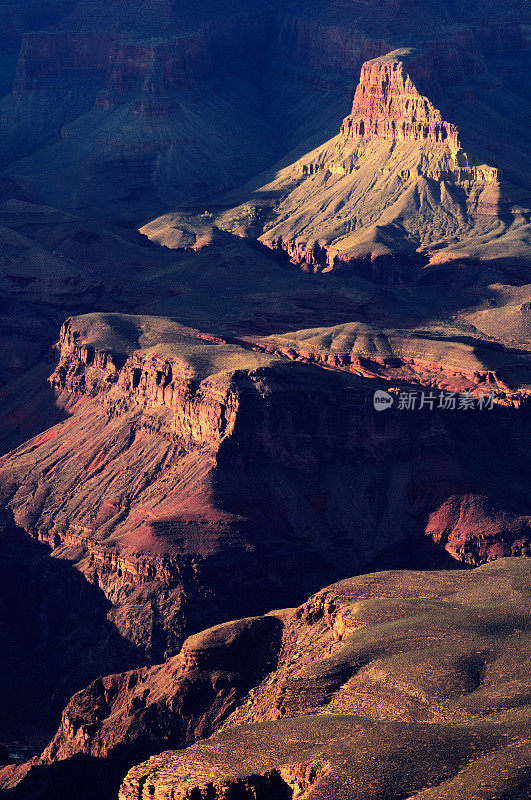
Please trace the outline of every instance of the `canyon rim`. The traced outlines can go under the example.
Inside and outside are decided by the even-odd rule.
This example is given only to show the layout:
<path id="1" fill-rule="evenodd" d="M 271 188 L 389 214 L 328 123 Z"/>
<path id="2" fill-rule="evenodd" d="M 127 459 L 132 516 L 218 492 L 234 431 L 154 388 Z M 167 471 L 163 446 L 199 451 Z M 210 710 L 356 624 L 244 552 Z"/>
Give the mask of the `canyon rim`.
<path id="1" fill-rule="evenodd" d="M 525 800 L 531 795 L 531 544 L 530 17 L 528 0 L 257 0 L 0 0 L 0 642 L 0 797 L 9 800 Z"/>

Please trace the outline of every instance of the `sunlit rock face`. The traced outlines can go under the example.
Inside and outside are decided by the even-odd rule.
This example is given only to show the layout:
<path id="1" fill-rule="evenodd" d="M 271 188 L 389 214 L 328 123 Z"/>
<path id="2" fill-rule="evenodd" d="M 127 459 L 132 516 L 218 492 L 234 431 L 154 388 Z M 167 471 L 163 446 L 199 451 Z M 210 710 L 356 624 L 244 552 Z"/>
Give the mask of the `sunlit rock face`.
<path id="1" fill-rule="evenodd" d="M 261 191 L 277 198 L 260 240 L 272 250 L 287 253 L 291 262 L 310 272 L 328 272 L 340 269 L 382 283 L 412 283 L 423 281 L 429 267 L 464 258 L 497 262 L 501 259 L 525 281 L 518 265 L 525 251 L 528 227 L 519 200 L 528 201 L 522 195 L 516 158 L 507 151 L 507 161 L 496 157 L 501 149 L 491 147 L 488 131 L 494 115 L 499 116 L 499 124 L 508 127 L 499 106 L 499 87 L 494 86 L 485 60 L 469 40 L 459 39 L 419 49 L 398 49 L 363 64 L 350 115 L 345 118 L 337 136 L 282 170 Z M 507 245 L 501 250 L 500 229 Z M 512 105 L 513 112 L 519 114 L 519 104 Z M 467 47 L 474 48 L 467 59 Z M 490 162 L 481 161 L 486 154 Z"/>
<path id="2" fill-rule="evenodd" d="M 25 800 L 147 800 L 301 800 L 526 798 L 529 678 L 527 651 L 530 537 L 529 180 L 525 121 L 530 107 L 526 0 L 258 0 L 9 0 L 0 16 L 0 554 L 0 739 L 35 757 L 12 765 L 0 747 L 0 787 Z"/>
<path id="3" fill-rule="evenodd" d="M 380 139 L 398 141 L 418 141 L 434 144 L 445 143 L 455 151 L 459 147 L 457 126 L 443 120 L 441 112 L 425 97 L 420 94 L 411 77 L 406 71 L 406 66 L 398 52 L 395 58 L 392 53 L 386 57 L 365 63 L 362 69 L 360 79 L 355 95 L 351 115 L 344 121 L 341 132 L 346 138 Z"/>

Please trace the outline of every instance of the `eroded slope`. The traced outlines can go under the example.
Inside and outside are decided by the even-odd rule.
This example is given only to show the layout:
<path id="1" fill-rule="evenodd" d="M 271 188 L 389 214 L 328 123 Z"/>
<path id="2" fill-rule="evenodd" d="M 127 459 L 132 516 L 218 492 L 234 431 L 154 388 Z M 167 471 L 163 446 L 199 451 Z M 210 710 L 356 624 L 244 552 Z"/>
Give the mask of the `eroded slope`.
<path id="1" fill-rule="evenodd" d="M 263 198 L 278 197 L 261 239 L 269 247 L 285 250 L 293 261 L 311 270 L 329 270 L 347 265 L 367 278 L 390 284 L 432 281 L 430 267 L 453 260 L 484 260 L 488 266 L 508 270 L 513 280 L 525 281 L 525 271 L 521 260 L 530 251 L 526 211 L 529 204 L 529 180 L 525 173 L 525 143 L 508 144 L 514 128 L 501 148 L 489 148 L 487 128 L 498 114 L 498 127 L 505 129 L 503 114 L 519 116 L 525 101 L 501 97 L 499 91 L 488 91 L 488 74 L 463 82 L 461 75 L 436 70 L 441 53 L 425 51 L 402 49 L 364 63 L 350 114 L 344 121 L 339 135 L 295 164 L 280 171 L 275 180 L 263 188 Z M 422 89 L 423 85 L 442 100 L 453 118 L 462 122 L 461 126 L 449 121 Z M 489 165 L 477 159 L 490 152 L 493 159 Z M 468 141 L 476 154 L 468 152 Z"/>
<path id="2" fill-rule="evenodd" d="M 377 791 L 390 798 L 414 795 L 434 797 L 525 797 L 530 778 L 526 763 L 529 740 L 529 559 L 503 559 L 471 571 L 433 572 L 396 571 L 376 573 L 345 580 L 321 590 L 300 607 L 217 626 L 187 639 L 180 653 L 160 666 L 100 678 L 69 701 L 57 734 L 39 759 L 24 767 L 4 769 L 2 784 L 41 797 L 52 791 L 75 792 L 83 798 L 97 789 L 101 797 L 114 797 L 124 771 L 136 760 L 167 747 L 182 748 L 221 729 L 214 737 L 183 752 L 164 752 L 131 769 L 121 786 L 120 799 L 175 796 L 253 797 L 253 790 L 260 797 L 368 797 Z"/>

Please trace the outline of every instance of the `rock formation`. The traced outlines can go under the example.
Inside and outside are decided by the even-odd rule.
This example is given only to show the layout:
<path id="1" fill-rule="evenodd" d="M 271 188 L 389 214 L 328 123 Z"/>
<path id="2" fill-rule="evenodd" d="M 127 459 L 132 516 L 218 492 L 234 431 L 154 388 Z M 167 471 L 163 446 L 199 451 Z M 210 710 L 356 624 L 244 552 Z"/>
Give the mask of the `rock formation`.
<path id="1" fill-rule="evenodd" d="M 55 773 L 55 791 L 78 791 L 83 799 L 97 788 L 102 798 L 115 797 L 115 781 L 137 759 L 170 746 L 180 749 L 217 731 L 211 739 L 180 752 L 163 752 L 132 768 L 122 782 L 119 799 L 158 797 L 234 796 L 295 797 L 364 797 L 367 785 L 375 789 L 395 774 L 391 797 L 433 786 L 434 797 L 448 797 L 460 787 L 482 787 L 483 796 L 494 799 L 502 790 L 524 798 L 529 777 L 524 768 L 528 730 L 527 597 L 529 593 L 529 559 L 503 559 L 471 571 L 433 572 L 382 572 L 345 580 L 319 591 L 300 607 L 214 627 L 187 639 L 180 653 L 162 665 L 101 678 L 70 699 L 55 738 L 27 772 L 17 766 L 0 771 L 2 785 L 17 785 L 31 797 Z M 89 785 L 81 786 L 69 766 L 83 758 Z"/>
<path id="2" fill-rule="evenodd" d="M 530 513 L 529 184 L 525 115 L 529 110 L 526 0 L 383 0 L 375 2 L 244 0 L 9 0 L 0 22 L 0 639 L 4 645 L 0 679 L 0 788 L 12 800 L 187 798 L 406 798 L 527 798 L 528 680 L 526 645 Z M 385 392 L 386 410 L 375 408 L 375 391 Z"/>
<path id="3" fill-rule="evenodd" d="M 490 645 L 485 638 L 485 621 L 516 612 L 521 626 L 521 604 L 504 606 L 507 597 L 525 587 L 527 563 L 503 562 L 468 573 L 434 574 L 386 573 L 345 581 L 319 593 L 300 608 L 284 615 L 284 655 L 276 670 L 254 690 L 225 724 L 223 732 L 181 753 L 165 752 L 132 769 L 121 786 L 120 800 L 158 796 L 192 797 L 203 792 L 215 799 L 258 787 L 264 796 L 363 798 L 370 792 L 384 791 L 391 799 L 424 789 L 425 797 L 449 797 L 481 789 L 483 797 L 494 798 L 504 791 L 522 799 L 529 787 L 529 776 L 523 768 L 526 756 L 527 712 L 511 723 L 513 702 L 519 703 L 526 674 L 525 663 L 513 672 L 507 659 L 521 663 L 512 646 L 512 623 L 505 645 L 495 636 Z M 468 627 L 479 604 L 482 609 L 481 621 Z M 390 788 L 388 776 L 392 762 L 396 782 Z M 447 745 L 436 755 L 432 749 L 436 741 Z M 490 573 L 497 583 L 492 596 Z M 358 761 L 354 770 L 347 753 Z M 496 741 L 495 729 L 504 734 Z M 525 633 L 519 645 L 525 649 Z M 411 755 L 418 743 L 419 754 Z M 468 727 L 459 726 L 466 718 Z"/>
<path id="4" fill-rule="evenodd" d="M 463 150 L 459 126 L 450 121 L 418 87 L 422 84 L 443 98 L 455 117 L 462 117 L 464 104 L 474 102 L 474 96 L 463 98 L 461 64 L 450 61 L 438 75 L 436 69 L 441 53 L 432 64 L 430 51 L 398 50 L 364 63 L 350 115 L 345 118 L 339 135 L 282 172 L 276 180 L 263 188 L 264 198 L 271 194 L 277 199 L 260 240 L 270 248 L 285 251 L 293 262 L 310 271 L 328 271 L 342 267 L 382 283 L 412 283 L 422 279 L 430 264 L 473 257 L 494 261 L 503 255 L 508 268 L 525 249 L 527 225 L 524 210 L 501 197 L 507 194 L 518 198 L 520 190 L 505 185 L 500 168 L 478 162 Z M 473 135 L 467 135 L 471 119 L 465 120 L 463 134 L 474 143 Z M 453 246 L 458 238 L 466 238 L 466 246 Z M 478 116 L 485 112 L 476 102 Z"/>
<path id="5" fill-rule="evenodd" d="M 428 7 L 423 2 L 385 3 L 377 26 L 368 3 L 321 5 L 265 0 L 251 10 L 243 1 L 196 3 L 179 9 L 165 0 L 138 2 L 81 2 L 80 0 L 17 4 L 12 24 L 5 23 L 4 36 L 12 50 L 0 91 L 14 90 L 0 102 L 2 165 L 16 176 L 25 178 L 32 190 L 48 202 L 94 218 L 119 219 L 130 224 L 164 212 L 173 204 L 193 203 L 234 188 L 265 169 L 275 169 L 280 154 L 282 158 L 295 147 L 298 153 L 310 151 L 336 130 L 362 63 L 391 51 L 409 36 L 425 54 L 422 72 L 442 95 L 454 95 L 451 102 L 470 102 L 476 90 L 482 104 L 485 89 L 498 93 L 497 106 L 504 105 L 510 116 L 502 125 L 514 134 L 513 110 L 518 118 L 526 111 L 516 108 L 513 95 L 506 94 L 501 104 L 499 90 L 510 70 L 518 79 L 513 90 L 525 93 L 525 22 L 524 0 L 498 8 L 475 3 L 465 9 L 446 3 L 444 9 Z M 484 124 L 493 132 L 498 123 L 488 114 Z M 224 142 L 237 141 L 237 159 Z M 495 145 L 510 154 L 514 141 Z M 478 163 L 490 163 L 488 149 Z"/>
<path id="6" fill-rule="evenodd" d="M 409 53 L 398 52 L 367 62 L 362 67 L 360 81 L 355 93 L 351 115 L 345 119 L 341 131 L 342 135 L 348 139 L 387 140 L 400 142 L 407 141 L 419 141 L 429 144 L 446 144 L 454 154 L 460 147 L 456 126 L 443 120 L 441 113 L 427 98 L 422 96 L 407 72 L 403 58 Z"/>
<path id="7" fill-rule="evenodd" d="M 350 572 L 363 569 L 379 556 L 427 536 L 455 558 L 473 566 L 500 555 L 527 553 L 528 521 L 522 499 L 526 491 L 526 407 L 495 406 L 491 412 L 403 412 L 397 408 L 382 416 L 371 407 L 375 383 L 345 372 L 323 369 L 210 337 L 162 318 L 100 314 L 71 319 L 62 327 L 60 363 L 50 381 L 68 418 L 1 459 L 3 497 L 13 510 L 15 522 L 53 549 L 55 556 L 71 559 L 112 604 L 111 618 L 123 637 L 154 661 L 177 650 L 187 633 L 242 612 L 255 613 L 262 607 L 264 592 L 279 605 L 288 605 L 313 587 L 340 576 L 348 562 Z M 467 431 L 466 454 L 451 445 L 463 425 Z M 219 568 L 238 576 L 228 586 L 220 578 Z M 485 413 L 489 414 L 489 440 L 484 440 Z"/>

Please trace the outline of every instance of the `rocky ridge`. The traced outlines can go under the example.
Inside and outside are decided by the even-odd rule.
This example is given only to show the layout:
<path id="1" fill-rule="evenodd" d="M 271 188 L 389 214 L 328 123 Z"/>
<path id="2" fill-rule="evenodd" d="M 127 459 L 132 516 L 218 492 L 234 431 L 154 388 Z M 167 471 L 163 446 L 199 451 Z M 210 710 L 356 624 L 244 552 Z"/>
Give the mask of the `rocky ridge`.
<path id="1" fill-rule="evenodd" d="M 403 796 L 405 784 L 410 791 L 433 788 L 436 797 L 450 797 L 457 785 L 483 786 L 484 797 L 493 798 L 503 789 L 523 798 L 530 777 L 524 767 L 529 720 L 527 647 L 528 627 L 529 559 L 503 559 L 471 571 L 433 572 L 390 571 L 345 580 L 321 590 L 299 607 L 220 625 L 186 639 L 180 653 L 162 665 L 101 678 L 71 698 L 53 741 L 27 770 L 9 768 L 0 773 L 4 785 L 46 789 L 47 770 L 55 770 L 55 790 L 86 792 L 68 765 L 83 758 L 91 792 L 101 784 L 101 797 L 110 798 L 130 763 L 170 745 L 182 752 L 163 752 L 132 768 L 121 784 L 119 799 L 158 797 L 235 796 L 291 797 L 364 796 L 359 787 L 384 780 L 392 764 L 399 786 L 386 789 L 391 798 Z M 346 735 L 346 747 L 362 761 L 363 783 L 348 761 L 339 758 Z M 182 748 L 217 731 L 213 737 L 187 750 Z M 422 759 L 418 773 L 411 765 Z"/>
<path id="2" fill-rule="evenodd" d="M 508 267 L 525 249 L 527 225 L 525 210 L 509 199 L 511 192 L 517 201 L 520 191 L 507 185 L 501 168 L 482 163 L 463 150 L 460 126 L 447 120 L 433 102 L 418 89 L 419 81 L 441 97 L 457 118 L 462 117 L 467 103 L 475 103 L 479 116 L 486 108 L 475 98 L 464 100 L 452 74 L 441 74 L 444 90 L 438 83 L 426 52 L 404 48 L 364 63 L 350 116 L 345 118 L 339 135 L 278 174 L 276 180 L 256 193 L 254 202 L 265 201 L 272 208 L 260 241 L 272 249 L 286 252 L 294 263 L 311 272 L 345 269 L 381 283 L 409 284 L 424 280 L 425 269 L 451 260 L 481 258 L 502 261 L 501 240 L 507 243 L 502 255 Z M 468 252 L 458 246 L 453 253 L 454 243 L 460 238 L 466 239 Z M 467 127 L 466 137 L 474 140 Z M 274 203 L 265 199 L 273 195 Z"/>
<path id="3" fill-rule="evenodd" d="M 362 378 L 215 341 L 166 319 L 102 314 L 71 319 L 63 326 L 61 359 L 51 381 L 67 418 L 1 459 L 3 497 L 12 509 L 16 523 L 52 548 L 55 556 L 70 560 L 112 603 L 111 618 L 124 637 L 154 661 L 177 650 L 187 632 L 232 616 L 242 606 L 252 614 L 261 608 L 263 592 L 278 592 L 277 603 L 282 606 L 313 586 L 340 575 L 348 562 L 352 571 L 362 569 L 377 556 L 425 536 L 457 559 L 473 565 L 497 556 L 527 552 L 528 524 L 525 509 L 525 408 L 496 406 L 490 412 L 389 412 L 381 416 L 372 409 L 372 390 Z M 460 427 L 466 426 L 470 451 L 461 452 L 449 444 Z M 239 579 L 226 588 L 217 573 L 232 564 Z M 492 481 L 492 448 L 500 471 L 496 481 Z M 521 465 L 521 470 L 509 469 L 510 482 L 504 473 L 506 461 Z M 489 441 L 484 441 L 484 414 L 489 413 Z"/>

